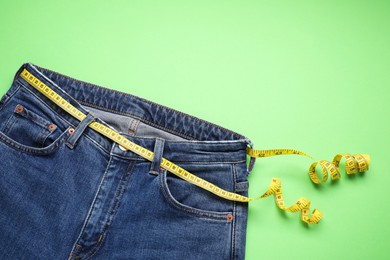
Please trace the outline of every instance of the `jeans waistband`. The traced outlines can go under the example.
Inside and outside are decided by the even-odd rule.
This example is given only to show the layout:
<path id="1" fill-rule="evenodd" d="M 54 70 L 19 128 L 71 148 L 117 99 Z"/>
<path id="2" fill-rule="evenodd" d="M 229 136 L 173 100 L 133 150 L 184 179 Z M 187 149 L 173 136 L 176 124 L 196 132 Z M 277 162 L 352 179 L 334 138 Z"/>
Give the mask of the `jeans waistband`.
<path id="1" fill-rule="evenodd" d="M 246 146 L 251 144 L 250 140 L 244 136 L 222 127 L 195 117 L 158 104 L 136 96 L 114 90 L 109 89 L 72 78 L 50 70 L 34 65 L 30 63 L 26 63 L 20 68 L 15 77 L 15 80 L 21 83 L 35 93 L 47 105 L 72 125 L 76 126 L 79 122 L 45 97 L 31 86 L 20 76 L 20 72 L 25 68 L 36 77 L 54 90 L 69 102 L 81 111 L 86 114 L 90 112 L 87 107 L 124 116 L 129 116 L 145 124 L 176 136 L 180 137 L 181 141 L 166 141 L 166 149 L 172 151 L 181 152 L 179 153 L 170 152 L 173 161 L 190 160 L 193 154 L 197 154 L 196 158 L 211 161 L 216 159 L 224 161 L 229 160 L 245 160 L 242 150 L 245 150 Z M 87 134 L 108 151 L 111 151 L 112 141 L 88 128 Z M 132 141 L 143 146 L 148 149 L 153 150 L 154 138 L 138 136 L 126 135 Z M 214 158 L 210 158 L 210 153 L 220 153 Z M 235 150 L 239 156 L 235 157 Z M 189 154 L 188 158 L 184 155 Z"/>

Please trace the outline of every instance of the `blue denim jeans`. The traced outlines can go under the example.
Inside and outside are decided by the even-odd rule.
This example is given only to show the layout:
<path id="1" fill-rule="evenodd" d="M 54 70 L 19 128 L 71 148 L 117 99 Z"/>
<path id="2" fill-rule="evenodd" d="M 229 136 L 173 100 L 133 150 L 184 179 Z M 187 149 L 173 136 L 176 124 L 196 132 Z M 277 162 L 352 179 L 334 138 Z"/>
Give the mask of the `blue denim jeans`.
<path id="1" fill-rule="evenodd" d="M 0 101 L 0 259 L 244 259 L 247 216 L 247 204 L 224 200 L 175 176 L 159 167 L 162 156 L 191 172 L 227 190 L 246 195 L 248 190 L 246 156 L 246 150 L 249 140 L 241 135 L 200 119 L 135 96 L 86 83 L 31 64 L 24 64 L 17 73 L 11 87 Z M 88 127 L 86 123 L 78 121 L 28 84 L 19 74 L 24 68 L 54 90 L 93 120 L 100 122 L 115 129 L 132 141 L 154 152 L 155 156 L 152 162 L 124 149 L 117 144 Z"/>

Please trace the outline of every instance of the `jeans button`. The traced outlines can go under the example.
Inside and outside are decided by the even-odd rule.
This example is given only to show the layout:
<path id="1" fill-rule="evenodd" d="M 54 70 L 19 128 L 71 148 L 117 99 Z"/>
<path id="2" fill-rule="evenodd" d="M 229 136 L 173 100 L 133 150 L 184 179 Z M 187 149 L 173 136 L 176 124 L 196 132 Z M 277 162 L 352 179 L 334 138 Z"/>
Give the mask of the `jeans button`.
<path id="1" fill-rule="evenodd" d="M 56 125 L 52 123 L 52 124 L 49 125 L 48 128 L 50 131 L 54 131 L 57 127 Z"/>
<path id="2" fill-rule="evenodd" d="M 17 113 L 21 113 L 24 109 L 22 105 L 17 105 L 15 109 Z"/>
<path id="3" fill-rule="evenodd" d="M 74 128 L 70 128 L 68 131 L 68 132 L 71 136 L 74 132 L 76 130 Z"/>

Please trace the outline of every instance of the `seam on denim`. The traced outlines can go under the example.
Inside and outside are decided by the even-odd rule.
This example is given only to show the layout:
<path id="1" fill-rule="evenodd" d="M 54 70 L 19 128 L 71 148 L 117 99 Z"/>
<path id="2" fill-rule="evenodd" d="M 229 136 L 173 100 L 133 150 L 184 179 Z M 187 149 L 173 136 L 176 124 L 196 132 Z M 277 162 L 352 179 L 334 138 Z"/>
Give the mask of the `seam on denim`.
<path id="1" fill-rule="evenodd" d="M 219 145 L 223 145 L 231 143 L 245 143 L 245 139 L 229 140 L 199 140 L 193 139 L 195 140 L 169 140 L 169 143 L 192 143 L 211 144 L 216 146 Z M 147 138 L 149 137 L 145 137 L 143 138 Z M 243 150 L 245 150 L 244 148 Z"/>
<path id="2" fill-rule="evenodd" d="M 103 231 L 99 237 L 99 238 L 101 237 L 100 241 L 90 250 L 89 251 L 85 256 L 85 259 L 87 260 L 92 259 L 93 256 L 98 252 L 101 247 L 106 236 L 105 237 L 104 229 Z"/>
<path id="3" fill-rule="evenodd" d="M 9 97 L 6 92 L 0 99 L 0 110 L 2 109 L 4 105 L 8 102 L 9 98 Z"/>
<path id="4" fill-rule="evenodd" d="M 148 161 L 150 160 L 145 159 L 141 157 L 142 158 L 130 157 L 132 156 L 126 157 L 128 156 L 121 155 L 114 153 L 110 155 L 116 157 L 117 157 L 122 159 L 136 161 Z"/>
<path id="5" fill-rule="evenodd" d="M 21 83 L 21 87 L 27 91 L 36 98 L 44 105 L 53 112 L 56 116 L 62 120 L 67 124 L 75 128 L 76 126 L 71 123 L 61 115 L 59 114 L 48 105 L 46 101 L 43 100 L 27 87 L 22 83 L 24 82 L 19 82 L 20 85 Z M 109 151 L 108 151 L 101 145 L 90 136 L 84 132 L 83 135 L 84 135 L 94 143 L 102 150 L 108 154 L 109 154 Z"/>
<path id="6" fill-rule="evenodd" d="M 91 205 L 88 211 L 87 215 L 85 219 L 79 235 L 75 242 L 75 243 L 70 254 L 71 255 L 74 253 L 76 245 L 80 245 L 78 243 L 84 233 L 86 226 L 90 219 L 92 215 L 92 212 L 96 202 L 97 197 L 101 189 L 102 185 L 103 182 L 107 174 L 108 170 L 109 167 L 111 163 L 112 158 L 110 155 L 110 158 L 107 164 L 106 168 L 102 177 L 100 181 L 99 186 L 92 201 Z M 82 247 L 81 244 L 80 247 Z"/>
<path id="7" fill-rule="evenodd" d="M 233 201 L 233 217 L 234 215 L 232 226 L 232 232 L 231 236 L 232 242 L 231 240 L 232 246 L 231 259 L 233 260 L 235 259 L 236 251 L 236 231 L 237 211 L 237 206 L 236 201 Z M 233 189 L 235 193 L 238 191 L 235 189 L 235 185 L 237 180 L 237 170 L 235 166 L 235 164 L 232 165 L 233 175 L 233 179 L 234 185 Z"/>
<path id="8" fill-rule="evenodd" d="M 180 211 L 185 213 L 196 217 L 199 219 L 210 219 L 219 221 L 225 223 L 229 223 L 226 219 L 226 215 L 233 213 L 231 212 L 215 212 L 197 209 L 191 207 L 183 204 L 177 201 L 172 195 L 169 190 L 169 188 L 166 182 L 166 170 L 161 174 L 160 180 L 161 190 L 169 205 L 174 208 Z"/>
<path id="9" fill-rule="evenodd" d="M 9 137 L 5 134 L 1 132 L 0 133 L 0 138 L 1 142 L 16 150 L 26 154 L 35 155 L 39 156 L 40 155 L 46 155 L 54 153 L 64 142 L 66 138 L 69 134 L 67 130 L 65 130 L 53 143 L 46 147 L 42 148 L 36 148 L 27 146 L 16 142 L 16 141 Z"/>
<path id="10" fill-rule="evenodd" d="M 184 161 L 172 160 L 172 162 L 176 164 L 176 163 L 185 164 L 183 165 L 188 164 L 205 165 L 209 166 L 210 165 L 228 164 L 241 163 L 246 162 L 244 161 Z"/>
<path id="11" fill-rule="evenodd" d="M 233 214 L 234 218 L 232 222 L 232 226 L 231 231 L 232 232 L 231 237 L 232 249 L 231 254 L 231 258 L 232 260 L 236 259 L 236 228 L 237 224 L 236 221 L 237 216 L 236 211 L 236 202 L 232 203 L 234 204 L 233 209 L 234 207 L 234 212 Z"/>
<path id="12" fill-rule="evenodd" d="M 123 175 L 121 179 L 118 187 L 116 190 L 114 197 L 114 202 L 113 204 L 106 215 L 108 216 L 105 222 L 104 227 L 99 237 L 102 237 L 98 243 L 91 249 L 90 249 L 88 253 L 85 254 L 86 259 L 90 259 L 92 256 L 96 254 L 102 245 L 105 237 L 105 235 L 113 221 L 124 193 L 125 193 L 126 187 L 132 175 L 132 169 L 134 168 L 135 164 L 136 163 L 129 163 L 124 174 Z M 110 216 L 112 216 L 111 220 Z"/>
<path id="13" fill-rule="evenodd" d="M 42 138 L 42 141 L 40 145 L 42 146 L 40 147 L 44 147 L 44 145 L 49 136 L 54 132 L 48 132 L 50 133 L 46 134 L 44 138 Z"/>
<path id="14" fill-rule="evenodd" d="M 82 246 L 81 246 L 77 244 L 75 245 L 76 249 L 75 247 L 75 252 L 73 252 L 69 255 L 68 260 L 76 259 L 80 259 L 82 257 L 78 255 L 83 249 Z"/>
<path id="15" fill-rule="evenodd" d="M 121 112 L 104 107 L 93 104 L 90 103 L 85 101 L 77 100 L 80 104 L 83 104 L 87 106 L 93 107 L 98 109 L 116 114 L 125 116 L 129 116 L 139 120 L 144 123 L 148 124 L 157 128 L 165 131 L 178 136 L 192 140 L 199 140 L 194 137 L 189 135 L 180 133 L 172 129 L 164 127 L 160 125 L 153 123 L 139 115 Z"/>

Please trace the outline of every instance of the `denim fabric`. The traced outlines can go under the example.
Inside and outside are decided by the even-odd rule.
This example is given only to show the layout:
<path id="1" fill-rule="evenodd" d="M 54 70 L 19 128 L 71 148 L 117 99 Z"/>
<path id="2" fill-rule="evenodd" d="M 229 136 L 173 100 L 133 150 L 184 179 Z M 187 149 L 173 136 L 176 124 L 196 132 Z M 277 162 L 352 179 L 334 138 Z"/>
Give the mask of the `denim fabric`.
<path id="1" fill-rule="evenodd" d="M 246 156 L 246 150 L 249 140 L 243 136 L 216 125 L 132 95 L 108 89 L 74 79 L 31 64 L 24 64 L 17 73 L 11 87 L 0 101 L 0 259 L 244 259 L 247 216 L 247 204 L 227 201 L 184 181 L 159 167 L 162 156 L 191 172 L 227 190 L 246 195 L 248 190 Z M 84 121 L 79 122 L 32 87 L 19 74 L 25 68 L 88 116 Z M 97 121 L 115 129 L 132 141 L 156 153 L 152 163 L 125 149 L 86 126 L 93 121 Z"/>

